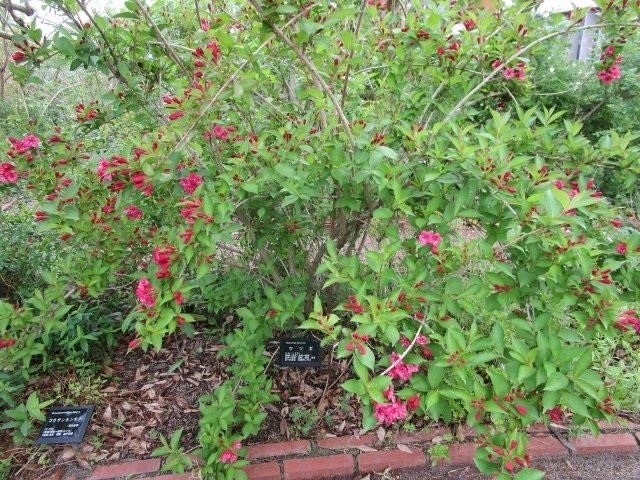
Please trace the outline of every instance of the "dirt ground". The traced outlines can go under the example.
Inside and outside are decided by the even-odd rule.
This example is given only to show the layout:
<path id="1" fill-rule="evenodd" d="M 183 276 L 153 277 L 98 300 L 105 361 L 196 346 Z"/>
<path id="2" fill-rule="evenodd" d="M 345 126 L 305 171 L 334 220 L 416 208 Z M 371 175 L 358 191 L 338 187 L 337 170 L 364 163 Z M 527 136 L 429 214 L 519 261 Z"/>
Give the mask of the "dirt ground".
<path id="1" fill-rule="evenodd" d="M 534 461 L 534 467 L 545 471 L 545 480 L 640 480 L 640 453 L 632 454 L 606 454 L 580 456 L 576 455 L 561 459 L 552 459 Z M 381 475 L 371 475 L 369 480 L 487 480 L 487 476 L 481 474 L 472 466 L 440 466 L 415 469 Z M 358 479 L 364 478 L 359 475 Z"/>

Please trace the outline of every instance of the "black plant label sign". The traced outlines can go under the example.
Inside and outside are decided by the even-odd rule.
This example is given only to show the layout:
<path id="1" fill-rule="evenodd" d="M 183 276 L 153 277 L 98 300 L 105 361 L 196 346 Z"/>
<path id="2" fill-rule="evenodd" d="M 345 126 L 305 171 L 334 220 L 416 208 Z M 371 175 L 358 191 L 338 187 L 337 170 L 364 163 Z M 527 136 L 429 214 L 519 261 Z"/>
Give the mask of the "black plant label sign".
<path id="1" fill-rule="evenodd" d="M 94 406 L 73 406 L 69 407 L 54 407 L 49 410 L 46 417 L 45 422 L 35 443 L 38 444 L 55 444 L 78 443 L 82 442 L 94 410 Z"/>
<path id="2" fill-rule="evenodd" d="M 319 367 L 321 364 L 321 349 L 320 342 L 315 339 L 297 339 L 285 338 L 280 340 L 280 365 L 284 367 Z"/>

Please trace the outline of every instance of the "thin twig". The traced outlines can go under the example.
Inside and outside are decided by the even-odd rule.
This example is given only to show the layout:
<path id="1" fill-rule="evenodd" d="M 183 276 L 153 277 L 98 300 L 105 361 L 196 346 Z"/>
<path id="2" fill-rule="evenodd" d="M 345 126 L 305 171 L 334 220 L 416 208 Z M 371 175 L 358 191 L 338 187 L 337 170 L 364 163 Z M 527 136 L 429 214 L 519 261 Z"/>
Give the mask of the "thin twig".
<path id="1" fill-rule="evenodd" d="M 306 66 L 315 82 L 317 83 L 329 98 L 334 106 L 335 112 L 343 125 L 348 138 L 351 150 L 355 150 L 355 141 L 352 135 L 349 123 L 338 101 L 324 80 L 323 80 L 314 64 L 304 54 L 297 45 L 293 43 L 291 39 L 287 37 L 279 27 L 266 19 L 263 19 L 274 31 L 279 38 L 291 48 L 302 63 Z M 248 0 L 260 14 L 261 9 L 255 0 Z"/>
<path id="2" fill-rule="evenodd" d="M 640 23 L 626 23 L 622 24 L 608 23 L 602 23 L 600 24 L 589 25 L 576 28 L 572 28 L 574 24 L 568 28 L 562 31 L 549 34 L 542 37 L 532 42 L 519 50 L 498 67 L 496 68 L 462 98 L 444 118 L 444 123 L 449 120 L 467 103 L 469 99 L 496 76 L 513 61 L 537 45 L 547 40 L 576 31 L 581 31 L 585 30 L 602 28 L 612 26 L 630 26 L 635 27 L 640 26 Z"/>
<path id="3" fill-rule="evenodd" d="M 178 56 L 157 26 L 146 7 L 142 4 L 140 0 L 135 0 L 136 4 L 151 27 L 160 41 L 164 46 L 164 48 L 167 54 L 173 61 L 183 72 L 185 75 L 190 76 L 190 72 L 189 70 Z"/>
<path id="4" fill-rule="evenodd" d="M 347 86 L 348 84 L 351 65 L 350 61 L 353 57 L 355 50 L 355 44 L 357 41 L 362 21 L 367 4 L 367 0 L 362 0 L 361 6 L 355 29 L 354 34 L 354 43 L 351 49 L 347 58 L 347 62 L 348 62 L 343 83 L 340 105 L 343 109 L 345 104 L 347 93 Z"/>
<path id="5" fill-rule="evenodd" d="M 209 109 L 211 108 L 221 95 L 235 79 L 239 74 L 253 59 L 255 55 L 269 44 L 276 36 L 275 34 L 271 34 L 264 42 L 253 51 L 249 59 L 242 63 L 238 68 L 225 82 L 198 115 L 194 121 L 180 139 L 172 151 L 170 155 L 176 152 L 190 137 L 192 132 L 199 123 L 204 117 Z M 286 28 L 297 21 L 301 17 L 312 8 L 315 6 L 315 2 L 306 7 L 285 24 L 283 28 Z"/>
<path id="6" fill-rule="evenodd" d="M 412 341 L 402 354 L 400 355 L 398 359 L 391 364 L 381 375 L 386 375 L 401 362 L 410 351 L 415 344 L 417 339 L 420 334 L 424 324 L 421 323 Z M 425 312 L 426 315 L 426 309 Z"/>

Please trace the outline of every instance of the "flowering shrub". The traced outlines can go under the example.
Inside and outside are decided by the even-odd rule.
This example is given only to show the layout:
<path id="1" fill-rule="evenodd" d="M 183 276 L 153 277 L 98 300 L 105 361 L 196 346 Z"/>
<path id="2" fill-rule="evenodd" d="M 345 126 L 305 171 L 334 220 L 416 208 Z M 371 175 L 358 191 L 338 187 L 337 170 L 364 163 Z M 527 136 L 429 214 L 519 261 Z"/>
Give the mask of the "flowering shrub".
<path id="1" fill-rule="evenodd" d="M 597 431 L 596 419 L 611 418 L 616 408 L 600 376 L 590 369 L 593 336 L 635 333 L 640 235 L 620 218 L 591 179 L 595 167 L 614 161 L 640 172 L 634 137 L 613 134 L 594 145 L 580 133 L 582 125 L 551 109 L 519 107 L 536 87 L 536 63 L 554 39 L 587 28 L 600 28 L 609 39 L 597 77 L 607 84 L 621 74 L 618 57 L 630 29 L 637 27 L 637 6 L 624 1 L 603 5 L 598 26 L 579 27 L 580 11 L 572 17 L 543 18 L 519 2 L 492 12 L 469 2 L 437 2 L 436 8 L 390 2 L 250 2 L 228 12 L 213 6 L 201 12 L 186 5 L 126 3 L 127 10 L 109 19 L 95 15 L 85 26 L 65 7 L 77 28 L 44 39 L 35 27 L 16 36 L 13 75 L 22 82 L 34 81 L 38 62 L 50 54 L 67 60 L 71 68 L 96 68 L 118 81 L 112 91 L 77 105 L 77 123 L 16 133 L 1 164 L 1 189 L 28 194 L 39 201 L 34 219 L 42 230 L 57 232 L 67 251 L 57 274 L 65 280 L 43 300 L 35 293 L 31 310 L 0 303 L 0 336 L 16 342 L 0 350 L 0 367 L 10 369 L 20 360 L 48 354 L 42 331 L 65 331 L 67 301 L 99 300 L 116 287 L 131 305 L 121 326 L 130 348 L 161 348 L 163 339 L 177 330 L 190 334 L 195 311 L 233 309 L 242 324 L 225 338 L 233 378 L 200 400 L 203 472 L 213 478 L 242 476 L 241 440 L 257 432 L 265 415 L 259 406 L 272 400 L 263 343 L 277 332 L 301 326 L 319 330 L 341 357 L 351 357 L 355 376 L 342 386 L 362 399 L 364 429 L 393 424 L 418 415 L 436 420 L 468 422 L 481 434 L 476 464 L 486 474 L 531 475 L 524 431 L 533 421 L 565 418 Z M 135 113 L 143 134 L 127 138 L 125 147 L 116 152 L 85 148 L 84 135 L 116 119 L 123 112 Z M 16 311 L 27 320 L 13 322 Z"/>

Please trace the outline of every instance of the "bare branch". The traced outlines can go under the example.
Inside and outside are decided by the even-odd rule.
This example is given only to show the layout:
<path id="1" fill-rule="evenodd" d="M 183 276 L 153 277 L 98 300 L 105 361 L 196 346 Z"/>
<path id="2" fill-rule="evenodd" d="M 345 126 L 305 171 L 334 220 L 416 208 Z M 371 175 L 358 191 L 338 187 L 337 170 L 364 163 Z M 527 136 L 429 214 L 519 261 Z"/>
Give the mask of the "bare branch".
<path id="1" fill-rule="evenodd" d="M 274 39 L 276 35 L 272 34 L 260 45 L 252 53 L 251 57 L 241 64 L 238 68 L 225 82 L 198 115 L 191 125 L 180 139 L 173 150 L 172 153 L 176 152 L 190 137 L 192 132 L 199 123 L 204 117 L 209 109 L 213 106 L 220 96 L 239 74 L 253 59 L 255 55 L 269 44 Z M 297 21 L 301 17 L 312 8 L 315 6 L 315 2 L 306 7 L 296 15 L 289 20 L 283 27 L 286 28 Z"/>
<path id="2" fill-rule="evenodd" d="M 574 28 L 570 27 L 564 30 L 546 35 L 532 42 L 519 50 L 510 57 L 501 65 L 486 76 L 483 80 L 464 96 L 444 118 L 444 122 L 450 120 L 469 100 L 476 93 L 496 76 L 513 61 L 537 45 L 543 42 L 561 35 L 567 34 L 576 31 L 580 31 L 592 29 L 597 29 L 612 26 L 620 26 L 639 27 L 640 23 L 627 23 L 623 24 L 607 23 L 601 23 Z"/>
<path id="3" fill-rule="evenodd" d="M 163 45 L 166 53 L 183 72 L 186 76 L 191 76 L 190 72 L 189 70 L 178 56 L 155 23 L 149 12 L 140 0 L 135 0 L 136 4 L 160 41 Z"/>
<path id="4" fill-rule="evenodd" d="M 315 83 L 317 83 L 329 98 L 334 106 L 335 112 L 343 125 L 350 144 L 351 150 L 355 150 L 355 141 L 352 135 L 349 123 L 338 101 L 325 81 L 323 80 L 314 64 L 309 60 L 295 43 L 289 38 L 285 34 L 279 27 L 268 20 L 263 18 L 264 21 L 271 27 L 278 37 L 292 49 L 298 58 L 308 69 Z M 261 10 L 255 0 L 248 0 L 260 14 Z"/>
<path id="5" fill-rule="evenodd" d="M 410 352 L 412 348 L 415 344 L 420 334 L 424 324 L 421 323 L 412 341 L 402 354 L 400 355 L 398 359 L 391 364 L 381 375 L 385 375 L 389 373 L 395 367 L 402 362 L 406 355 Z M 425 313 L 426 315 L 426 310 Z"/>
<path id="6" fill-rule="evenodd" d="M 362 21 L 367 4 L 367 0 L 363 0 L 361 6 L 355 29 L 354 34 L 354 38 L 355 38 L 353 47 L 350 50 L 349 54 L 347 58 L 347 62 L 349 62 L 353 57 L 355 50 L 355 43 L 359 34 L 360 29 Z M 348 84 L 351 65 L 352 64 L 348 63 L 347 68 L 345 74 L 341 96 L 341 100 L 340 104 L 343 109 L 345 104 L 347 93 L 347 86 Z"/>
<path id="7" fill-rule="evenodd" d="M 10 0 L 0 0 L 0 7 L 4 8 L 8 10 L 13 10 L 24 14 L 28 16 L 34 15 L 35 11 L 33 8 L 27 5 L 21 5 L 12 3 Z"/>

